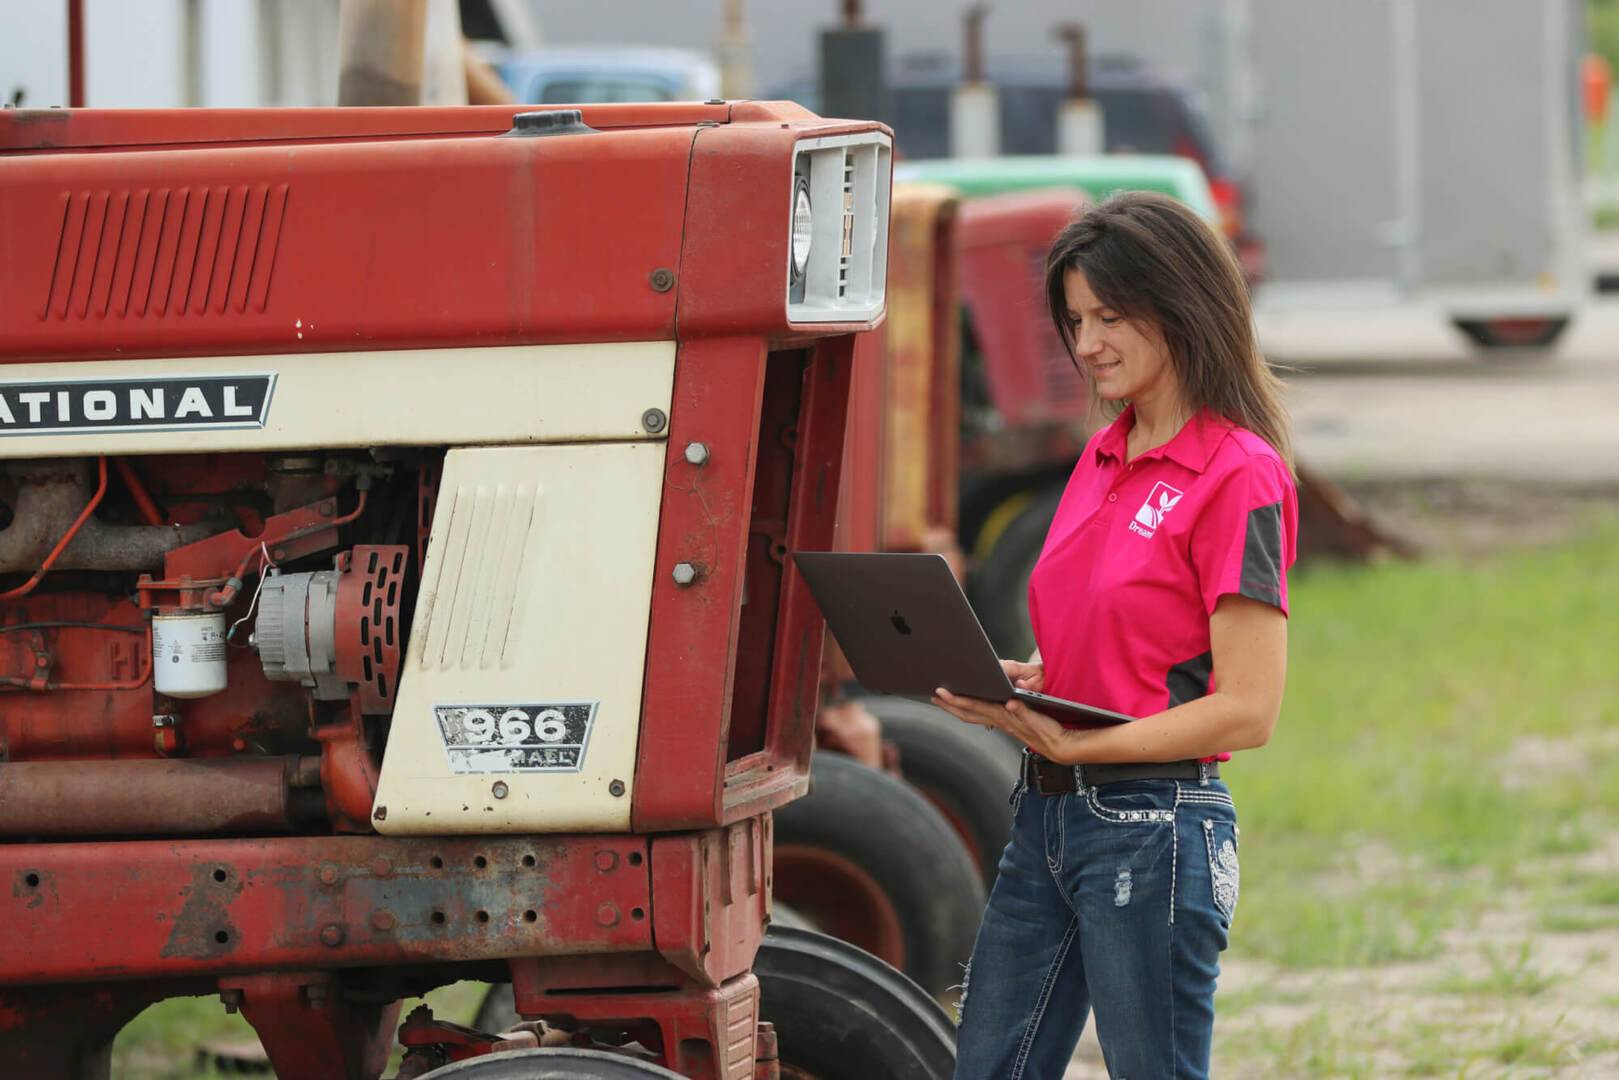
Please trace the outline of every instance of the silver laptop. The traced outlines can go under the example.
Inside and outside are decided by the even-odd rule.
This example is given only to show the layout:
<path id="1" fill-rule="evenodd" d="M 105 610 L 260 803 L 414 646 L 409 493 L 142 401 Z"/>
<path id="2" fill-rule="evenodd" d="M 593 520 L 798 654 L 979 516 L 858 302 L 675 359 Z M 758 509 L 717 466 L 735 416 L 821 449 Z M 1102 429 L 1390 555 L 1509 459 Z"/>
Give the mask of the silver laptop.
<path id="1" fill-rule="evenodd" d="M 834 553 L 798 553 L 793 557 L 861 685 L 868 690 L 928 701 L 939 686 L 955 694 L 996 701 L 1016 698 L 1058 719 L 1093 724 L 1128 723 L 1133 717 L 1015 687 L 1005 673 L 988 638 L 943 556 L 932 554 Z"/>

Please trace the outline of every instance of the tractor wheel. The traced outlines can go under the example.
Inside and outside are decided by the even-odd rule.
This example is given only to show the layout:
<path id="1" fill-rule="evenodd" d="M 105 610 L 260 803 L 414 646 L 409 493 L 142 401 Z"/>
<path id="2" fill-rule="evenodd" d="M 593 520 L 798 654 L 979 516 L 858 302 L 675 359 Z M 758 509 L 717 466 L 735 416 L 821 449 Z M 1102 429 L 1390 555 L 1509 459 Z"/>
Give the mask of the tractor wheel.
<path id="1" fill-rule="evenodd" d="M 678 1074 L 661 1066 L 611 1053 L 575 1048 L 549 1048 L 514 1051 L 478 1057 L 440 1067 L 423 1075 L 419 1080 L 645 1080 L 649 1078 L 681 1079 Z"/>
<path id="2" fill-rule="evenodd" d="M 1030 626 L 1027 599 L 1029 577 L 1038 559 L 1061 496 L 1060 488 L 1039 495 L 1008 524 L 969 579 L 968 594 L 988 636 L 1001 657 L 1026 659 L 1035 647 Z"/>
<path id="3" fill-rule="evenodd" d="M 907 973 L 931 993 L 941 995 L 957 982 L 971 951 L 986 896 L 977 868 L 943 815 L 906 782 L 839 754 L 826 752 L 813 755 L 811 794 L 776 811 L 774 842 L 774 895 L 820 930 L 853 943 Z"/>
<path id="4" fill-rule="evenodd" d="M 903 698 L 882 697 L 865 699 L 864 704 L 882 723 L 883 738 L 897 746 L 902 777 L 938 808 L 955 831 L 979 870 L 986 889 L 993 884 L 1002 852 L 1008 840 L 1012 818 L 1010 798 L 1023 766 L 1020 745 L 1000 732 L 967 725 L 938 708 Z"/>
<path id="5" fill-rule="evenodd" d="M 777 1029 L 782 1080 L 865 1080 L 874 1076 L 892 1080 L 948 1080 L 955 1066 L 955 1029 L 945 1014 L 924 989 L 890 966 L 848 943 L 815 932 L 773 927 L 767 933 L 752 969 L 761 983 L 760 1015 Z"/>

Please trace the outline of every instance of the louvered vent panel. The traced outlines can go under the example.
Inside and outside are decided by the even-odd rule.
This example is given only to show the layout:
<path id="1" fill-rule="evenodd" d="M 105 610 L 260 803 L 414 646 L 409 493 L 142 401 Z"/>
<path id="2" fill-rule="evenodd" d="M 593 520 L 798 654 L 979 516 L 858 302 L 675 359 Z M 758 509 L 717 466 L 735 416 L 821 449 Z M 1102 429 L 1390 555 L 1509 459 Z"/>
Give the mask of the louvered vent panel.
<path id="1" fill-rule="evenodd" d="M 748 994 L 734 998 L 728 1003 L 726 1012 L 724 1080 L 749 1080 L 753 1077 L 756 1049 L 756 1035 L 758 1023 L 757 1009 L 758 995 Z"/>
<path id="2" fill-rule="evenodd" d="M 536 489 L 526 484 L 466 485 L 440 492 L 438 512 L 450 515 L 430 599 L 431 607 L 421 624 L 426 644 L 420 657 L 423 670 L 479 670 L 497 666 L 507 651 L 517 593 L 515 586 L 523 568 L 538 497 Z"/>
<path id="3" fill-rule="evenodd" d="M 265 311 L 288 198 L 287 184 L 168 188 L 66 193 L 61 200 L 62 218 L 52 276 L 40 310 L 41 319 L 72 319 L 199 315 Z"/>

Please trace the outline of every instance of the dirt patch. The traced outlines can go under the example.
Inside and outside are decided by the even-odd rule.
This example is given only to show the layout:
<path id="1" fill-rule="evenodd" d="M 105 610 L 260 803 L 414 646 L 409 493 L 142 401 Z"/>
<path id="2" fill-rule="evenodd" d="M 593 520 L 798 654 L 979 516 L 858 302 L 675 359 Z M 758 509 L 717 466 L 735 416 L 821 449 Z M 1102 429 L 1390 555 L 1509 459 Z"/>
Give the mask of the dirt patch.
<path id="1" fill-rule="evenodd" d="M 1508 549 L 1553 545 L 1579 536 L 1595 520 L 1619 517 L 1619 484 L 1591 486 L 1534 485 L 1519 481 L 1492 481 L 1444 479 L 1367 481 L 1348 483 L 1343 486 L 1377 522 L 1429 554 L 1473 558 Z"/>
<path id="2" fill-rule="evenodd" d="M 1230 956 L 1222 963 L 1212 1075 L 1256 1078 L 1432 1076 L 1602 1078 L 1619 1074 L 1619 907 L 1587 908 L 1597 925 L 1565 933 L 1546 930 L 1544 902 L 1528 892 L 1503 893 L 1498 907 L 1444 936 L 1444 948 L 1431 960 L 1338 970 L 1294 970 Z M 1545 860 L 1531 874 L 1549 879 L 1601 879 L 1619 875 L 1619 836 L 1617 832 L 1583 855 Z M 1064 1080 L 1105 1080 L 1107 1074 L 1093 1027 L 1089 1024 Z M 1370 868 L 1388 865 L 1391 854 L 1377 849 L 1355 863 Z"/>

